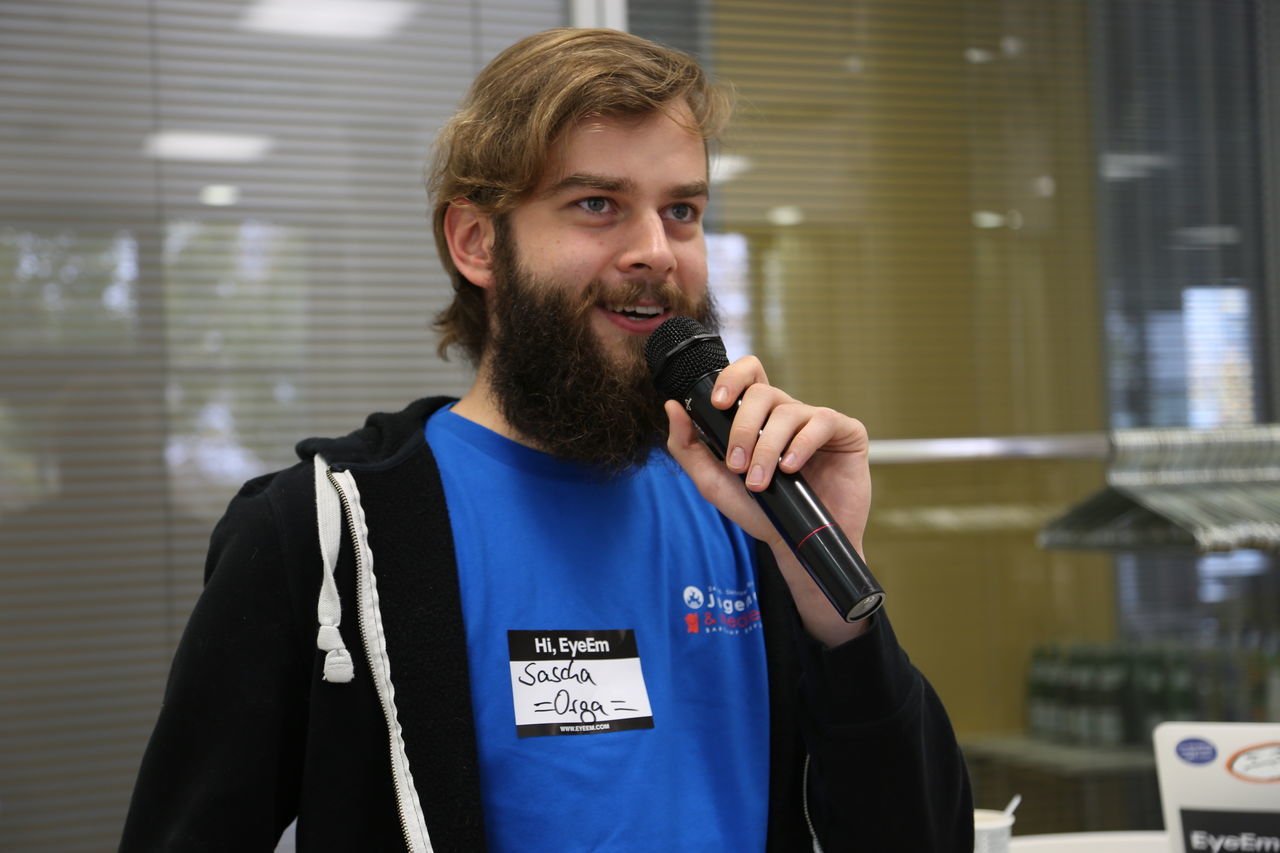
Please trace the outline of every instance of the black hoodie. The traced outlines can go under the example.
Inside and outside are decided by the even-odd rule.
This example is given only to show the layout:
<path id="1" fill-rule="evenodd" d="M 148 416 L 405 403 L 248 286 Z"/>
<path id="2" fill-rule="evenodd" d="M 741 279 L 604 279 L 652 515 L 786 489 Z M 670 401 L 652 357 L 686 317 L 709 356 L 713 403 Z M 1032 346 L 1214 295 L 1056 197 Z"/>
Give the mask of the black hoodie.
<path id="1" fill-rule="evenodd" d="M 479 853 L 485 846 L 465 642 L 451 530 L 436 463 L 422 435 L 425 420 L 446 398 L 417 401 L 400 413 L 371 415 L 364 428 L 340 439 L 308 439 L 297 446 L 302 464 L 247 482 L 213 532 L 202 593 L 178 647 L 161 711 L 139 773 L 121 847 L 125 851 L 270 851 L 295 816 L 299 851 L 435 850 L 439 853 Z M 814 850 L 814 835 L 824 851 L 970 853 L 973 842 L 971 793 L 965 767 L 944 709 L 931 687 L 902 652 L 883 610 L 865 635 L 829 650 L 806 635 L 768 549 L 761 546 L 758 583 L 769 672 L 771 722 L 768 851 L 791 853 Z M 325 481 L 342 492 L 346 523 L 332 576 L 343 613 L 336 632 L 317 649 L 317 608 L 325 572 L 317 520 L 317 496 L 325 497 Z M 350 654 L 350 681 L 326 664 L 337 636 Z M 328 465 L 314 468 L 317 453 Z"/>

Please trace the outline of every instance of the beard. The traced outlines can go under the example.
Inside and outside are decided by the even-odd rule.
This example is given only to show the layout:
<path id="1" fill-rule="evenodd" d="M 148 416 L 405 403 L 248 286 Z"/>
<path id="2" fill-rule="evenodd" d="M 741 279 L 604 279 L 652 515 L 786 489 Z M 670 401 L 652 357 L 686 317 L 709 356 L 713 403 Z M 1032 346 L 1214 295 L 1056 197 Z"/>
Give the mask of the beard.
<path id="1" fill-rule="evenodd" d="M 498 227 L 494 245 L 493 332 L 485 349 L 490 386 L 505 421 L 538 449 L 562 459 L 582 463 L 610 476 L 641 467 L 656 447 L 664 446 L 668 425 L 661 396 L 655 388 L 643 355 L 644 337 L 626 336 L 621 353 L 611 353 L 592 328 L 593 308 L 606 304 L 631 305 L 647 295 L 676 315 L 691 316 L 713 331 L 718 323 L 709 293 L 695 300 L 669 282 L 636 281 L 610 286 L 594 280 L 583 290 L 532 275 L 522 268 L 506 228 Z"/>

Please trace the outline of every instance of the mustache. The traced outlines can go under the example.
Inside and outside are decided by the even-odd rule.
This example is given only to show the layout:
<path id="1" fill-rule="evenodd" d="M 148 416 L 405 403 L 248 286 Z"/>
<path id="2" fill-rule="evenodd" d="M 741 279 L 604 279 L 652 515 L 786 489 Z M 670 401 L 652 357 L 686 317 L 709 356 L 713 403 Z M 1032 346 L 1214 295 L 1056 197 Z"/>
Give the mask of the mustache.
<path id="1" fill-rule="evenodd" d="M 575 319 L 581 319 L 594 307 L 601 305 L 627 305 L 648 301 L 658 304 L 676 315 L 697 317 L 705 311 L 705 298 L 696 299 L 668 280 L 651 280 L 635 279 L 610 285 L 596 278 L 581 291 L 572 312 Z"/>

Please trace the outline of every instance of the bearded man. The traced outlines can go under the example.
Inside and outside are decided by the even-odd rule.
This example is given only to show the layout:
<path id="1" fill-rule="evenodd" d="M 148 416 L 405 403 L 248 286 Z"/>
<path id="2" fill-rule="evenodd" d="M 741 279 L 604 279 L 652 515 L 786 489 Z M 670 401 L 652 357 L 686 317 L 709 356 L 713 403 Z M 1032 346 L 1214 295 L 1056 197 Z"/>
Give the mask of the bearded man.
<path id="1" fill-rule="evenodd" d="M 425 399 L 345 437 L 301 442 L 299 466 L 248 483 L 214 533 L 204 592 L 178 650 L 167 698 L 138 780 L 123 847 L 142 850 L 269 850 L 295 816 L 299 850 L 573 851 L 762 850 L 966 851 L 972 848 L 971 796 L 963 763 L 942 704 L 899 647 L 884 613 L 850 624 L 828 603 L 751 497 L 779 470 L 803 473 L 859 550 L 870 499 L 866 432 L 856 419 L 797 401 L 770 384 L 759 360 L 745 357 L 720 372 L 711 400 L 721 409 L 736 407 L 725 462 L 704 448 L 683 409 L 656 396 L 641 357 L 642 342 L 669 316 L 692 316 L 713 325 L 702 221 L 708 199 L 707 147 L 728 118 L 728 99 L 687 56 L 625 34 L 600 30 L 552 30 L 513 45 L 486 68 L 439 140 L 433 178 L 437 245 L 454 282 L 455 300 L 438 319 L 442 353 L 456 346 L 476 365 L 475 381 L 461 400 Z"/>

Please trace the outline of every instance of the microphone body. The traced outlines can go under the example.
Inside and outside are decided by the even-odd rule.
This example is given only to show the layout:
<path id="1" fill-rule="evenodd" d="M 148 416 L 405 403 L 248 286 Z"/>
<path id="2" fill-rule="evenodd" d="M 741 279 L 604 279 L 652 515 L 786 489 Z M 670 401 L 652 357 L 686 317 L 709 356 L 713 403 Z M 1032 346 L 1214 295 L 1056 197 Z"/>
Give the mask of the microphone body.
<path id="1" fill-rule="evenodd" d="M 873 614 L 883 602 L 884 593 L 861 557 L 801 474 L 776 470 L 767 488 L 751 493 L 812 579 L 846 621 L 854 622 Z M 712 405 L 711 394 L 720 371 L 729 364 L 721 341 L 690 318 L 672 318 L 655 331 L 646 345 L 646 355 L 660 391 L 683 405 L 709 448 L 724 460 L 735 409 L 721 410 Z"/>

